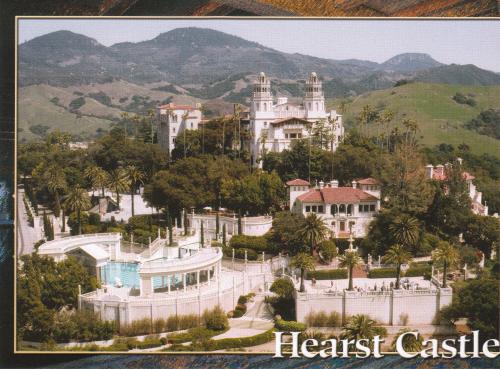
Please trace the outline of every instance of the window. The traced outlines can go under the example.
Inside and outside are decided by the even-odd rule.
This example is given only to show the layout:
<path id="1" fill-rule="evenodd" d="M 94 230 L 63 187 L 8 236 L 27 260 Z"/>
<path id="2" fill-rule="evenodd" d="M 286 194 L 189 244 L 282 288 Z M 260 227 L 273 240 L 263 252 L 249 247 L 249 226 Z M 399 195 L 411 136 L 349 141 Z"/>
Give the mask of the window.
<path id="1" fill-rule="evenodd" d="M 264 111 L 267 111 L 267 103 L 264 103 Z"/>
<path id="2" fill-rule="evenodd" d="M 176 128 L 174 126 L 173 128 L 173 133 L 177 132 L 176 131 Z"/>
<path id="3" fill-rule="evenodd" d="M 324 213 L 324 209 L 323 206 L 318 206 L 318 213 Z"/>
<path id="4" fill-rule="evenodd" d="M 348 216 L 352 215 L 352 209 L 353 207 L 350 203 L 347 207 L 347 215 L 350 215 Z"/>
<path id="5" fill-rule="evenodd" d="M 267 122 L 264 122 L 264 127 L 267 127 Z"/>
<path id="6" fill-rule="evenodd" d="M 338 208 L 336 204 L 333 204 L 331 207 L 331 214 L 333 215 L 337 215 L 338 211 Z"/>
<path id="7" fill-rule="evenodd" d="M 176 114 L 175 116 L 174 114 L 173 118 L 173 122 L 177 122 L 177 118 L 178 119 Z"/>
<path id="8" fill-rule="evenodd" d="M 315 213 L 317 212 L 317 207 L 318 206 L 314 205 L 312 207 L 312 212 L 316 212 Z"/>
<path id="9" fill-rule="evenodd" d="M 373 212 L 375 211 L 375 204 L 371 204 L 370 207 L 370 211 Z"/>
<path id="10" fill-rule="evenodd" d="M 311 207 L 310 206 L 306 206 L 306 212 L 310 212 L 311 211 Z"/>
<path id="11" fill-rule="evenodd" d="M 364 206 L 363 204 L 364 210 L 364 212 L 369 212 L 369 205 L 365 204 Z"/>
<path id="12" fill-rule="evenodd" d="M 346 210 L 346 206 L 344 204 L 340 204 L 342 205 L 339 205 L 339 213 L 344 213 L 345 215 Z"/>
<path id="13" fill-rule="evenodd" d="M 256 110 L 260 110 L 260 104 L 258 103 L 256 103 Z"/>
<path id="14" fill-rule="evenodd" d="M 363 207 L 364 206 L 360 205 L 358 207 L 358 212 L 363 212 Z"/>
<path id="15" fill-rule="evenodd" d="M 308 107 L 310 111 L 311 109 L 311 103 L 308 103 Z"/>
<path id="16" fill-rule="evenodd" d="M 190 124 L 192 130 L 194 126 L 194 123 L 192 122 Z"/>
<path id="17" fill-rule="evenodd" d="M 340 231 L 343 232 L 345 231 L 345 223 L 346 222 L 342 221 L 340 223 Z"/>

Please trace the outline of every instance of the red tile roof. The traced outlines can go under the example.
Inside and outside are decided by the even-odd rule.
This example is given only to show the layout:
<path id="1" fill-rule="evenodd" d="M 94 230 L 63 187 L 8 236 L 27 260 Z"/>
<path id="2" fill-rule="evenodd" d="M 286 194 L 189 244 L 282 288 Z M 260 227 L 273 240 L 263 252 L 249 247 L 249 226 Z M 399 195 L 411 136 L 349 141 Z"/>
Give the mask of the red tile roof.
<path id="1" fill-rule="evenodd" d="M 171 104 L 162 105 L 158 107 L 162 109 L 181 110 L 197 110 L 197 108 L 193 106 L 189 105 L 178 105 L 170 103 Z"/>
<path id="2" fill-rule="evenodd" d="M 286 181 L 286 185 L 291 186 L 308 186 L 311 184 L 307 181 L 302 179 L 293 179 L 295 180 L 291 180 L 287 182 Z"/>
<path id="3" fill-rule="evenodd" d="M 359 189 L 350 187 L 341 187 L 335 188 L 327 187 L 322 189 L 313 189 L 304 194 L 300 195 L 297 199 L 303 202 L 316 202 L 332 204 L 349 203 L 358 203 L 362 201 L 377 201 L 377 198 Z"/>
<path id="4" fill-rule="evenodd" d="M 369 177 L 370 178 L 366 178 L 357 180 L 358 185 L 359 184 L 366 185 L 375 185 L 379 184 L 379 180 L 378 182 L 376 179 Z"/>

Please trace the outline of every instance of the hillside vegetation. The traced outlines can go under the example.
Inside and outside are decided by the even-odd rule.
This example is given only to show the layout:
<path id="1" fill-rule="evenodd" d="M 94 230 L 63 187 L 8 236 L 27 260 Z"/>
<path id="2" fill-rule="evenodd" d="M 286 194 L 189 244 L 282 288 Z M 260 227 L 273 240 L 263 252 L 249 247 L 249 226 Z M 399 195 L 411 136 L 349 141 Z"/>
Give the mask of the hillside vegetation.
<path id="1" fill-rule="evenodd" d="M 369 92 L 347 101 L 345 116 L 346 127 L 352 127 L 355 123 L 356 117 L 364 106 L 369 105 L 378 110 L 389 109 L 396 113 L 396 121 L 407 118 L 416 120 L 419 126 L 423 144 L 427 146 L 433 146 L 444 142 L 456 146 L 464 143 L 470 146 L 471 151 L 477 154 L 488 153 L 500 158 L 500 146 L 498 140 L 464 128 L 464 124 L 475 118 L 484 110 L 500 108 L 500 86 L 467 86 L 419 83 L 409 83 L 398 87 L 382 90 Z M 475 106 L 457 103 L 453 98 L 457 92 L 470 97 L 476 102 Z M 330 107 L 339 107 L 341 99 L 329 100 Z M 376 128 L 371 130 L 376 135 Z"/>

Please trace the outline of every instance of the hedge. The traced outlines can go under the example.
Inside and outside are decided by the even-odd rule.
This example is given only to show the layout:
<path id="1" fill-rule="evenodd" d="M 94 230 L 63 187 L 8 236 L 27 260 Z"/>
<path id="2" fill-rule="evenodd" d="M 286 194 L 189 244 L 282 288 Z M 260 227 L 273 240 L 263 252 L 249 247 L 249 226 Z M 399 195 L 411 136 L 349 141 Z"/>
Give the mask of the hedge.
<path id="1" fill-rule="evenodd" d="M 368 278 L 396 278 L 396 269 L 394 268 L 379 268 L 377 269 L 371 269 L 368 274 Z"/>
<path id="2" fill-rule="evenodd" d="M 231 239 L 229 244 L 231 248 L 240 249 L 251 249 L 257 252 L 267 251 L 269 247 L 267 239 L 263 236 L 256 236 L 238 235 L 234 235 Z"/>
<path id="3" fill-rule="evenodd" d="M 271 341 L 275 338 L 274 333 L 274 328 L 254 336 L 238 338 L 229 338 L 217 340 L 212 339 L 206 342 L 202 347 L 207 351 L 213 351 L 218 350 L 238 348 L 255 346 L 263 344 Z"/>
<path id="4" fill-rule="evenodd" d="M 300 332 L 305 331 L 307 327 L 306 324 L 295 321 L 286 321 L 281 319 L 277 319 L 275 323 L 275 328 L 279 331 L 286 332 L 284 333 L 295 332 Z"/>
<path id="5" fill-rule="evenodd" d="M 424 264 L 426 265 L 416 265 L 410 266 L 410 268 L 405 272 L 405 276 L 408 277 L 424 276 L 429 273 L 430 275 L 432 267 L 428 264 Z"/>
<path id="6" fill-rule="evenodd" d="M 321 270 L 311 271 L 307 273 L 306 279 L 310 280 L 310 279 L 314 278 L 317 280 L 324 280 L 341 279 L 345 279 L 348 277 L 348 273 L 347 269 L 323 269 Z"/>

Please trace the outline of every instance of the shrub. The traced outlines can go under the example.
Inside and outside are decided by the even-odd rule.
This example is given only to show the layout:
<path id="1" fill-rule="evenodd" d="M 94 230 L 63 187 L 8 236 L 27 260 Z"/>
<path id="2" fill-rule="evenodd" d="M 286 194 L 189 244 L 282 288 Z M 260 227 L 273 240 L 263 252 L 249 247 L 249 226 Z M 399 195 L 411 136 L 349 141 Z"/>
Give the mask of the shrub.
<path id="1" fill-rule="evenodd" d="M 318 246 L 319 252 L 321 257 L 325 262 L 330 263 L 334 257 L 336 257 L 338 253 L 337 248 L 335 244 L 332 240 L 325 240 L 318 244 Z"/>
<path id="2" fill-rule="evenodd" d="M 258 259 L 258 255 L 257 252 L 252 249 L 240 248 L 242 249 L 235 249 L 235 258 L 242 259 L 244 259 L 245 255 L 245 250 L 247 250 L 247 259 L 251 261 L 254 261 Z M 231 250 L 228 256 L 232 255 L 232 251 Z"/>
<path id="3" fill-rule="evenodd" d="M 210 340 L 206 342 L 203 348 L 207 351 L 211 351 L 227 349 L 247 347 L 255 346 L 263 344 L 272 341 L 274 338 L 274 328 L 254 336 L 239 338 L 229 338 L 217 340 Z"/>
<path id="4" fill-rule="evenodd" d="M 337 327 L 341 326 L 342 321 L 341 317 L 339 313 L 334 311 L 328 314 L 322 310 L 318 312 L 312 312 L 307 315 L 305 319 L 307 326 L 312 327 Z"/>
<path id="5" fill-rule="evenodd" d="M 96 213 L 90 212 L 88 218 L 88 223 L 91 225 L 100 225 L 100 215 Z"/>
<path id="6" fill-rule="evenodd" d="M 295 321 L 286 321 L 281 319 L 277 319 L 275 323 L 275 326 L 278 331 L 289 333 L 290 332 L 300 332 L 305 331 L 307 327 L 306 324 Z"/>
<path id="7" fill-rule="evenodd" d="M 286 299 L 292 299 L 295 289 L 293 282 L 288 278 L 279 278 L 274 281 L 270 288 L 270 291 L 274 293 L 281 298 Z"/>
<path id="8" fill-rule="evenodd" d="M 408 277 L 425 276 L 428 272 L 430 275 L 432 266 L 428 264 L 421 264 L 419 265 L 410 265 L 410 268 L 405 272 L 405 276 Z"/>
<path id="9" fill-rule="evenodd" d="M 248 301 L 248 297 L 245 295 L 241 295 L 238 299 L 238 304 L 246 304 Z"/>
<path id="10" fill-rule="evenodd" d="M 379 268 L 377 269 L 371 269 L 368 274 L 368 278 L 396 278 L 396 269 L 394 268 Z"/>
<path id="11" fill-rule="evenodd" d="M 234 318 L 238 318 L 243 316 L 245 312 L 241 310 L 237 310 L 235 309 L 232 314 L 233 319 Z"/>
<path id="12" fill-rule="evenodd" d="M 345 279 L 349 276 L 348 275 L 347 269 L 321 269 L 323 270 L 309 271 L 307 274 L 306 279 L 310 280 L 310 279 L 314 278 L 317 280 L 324 280 L 341 279 Z"/>
<path id="13" fill-rule="evenodd" d="M 251 249 L 257 252 L 268 251 L 269 246 L 267 239 L 263 236 L 256 236 L 238 235 L 234 235 L 230 241 L 230 247 L 237 249 Z"/>
<path id="14" fill-rule="evenodd" d="M 146 339 L 142 341 L 138 341 L 135 346 L 135 348 L 140 349 L 146 349 L 160 346 L 163 344 L 161 340 L 156 338 L 157 339 Z"/>
<path id="15" fill-rule="evenodd" d="M 218 331 L 226 329 L 229 327 L 228 319 L 224 311 L 220 306 L 217 306 L 211 310 L 205 310 L 202 317 L 204 324 L 207 329 Z"/>

